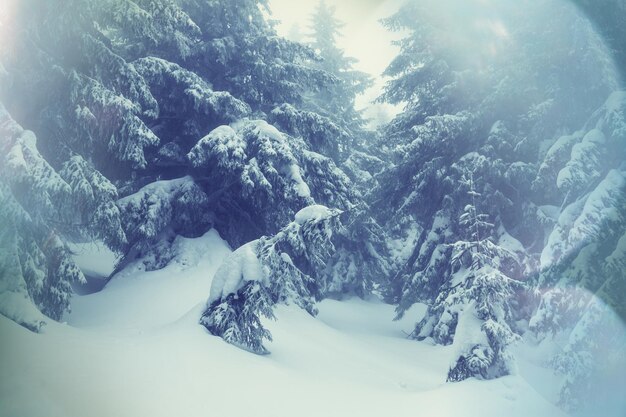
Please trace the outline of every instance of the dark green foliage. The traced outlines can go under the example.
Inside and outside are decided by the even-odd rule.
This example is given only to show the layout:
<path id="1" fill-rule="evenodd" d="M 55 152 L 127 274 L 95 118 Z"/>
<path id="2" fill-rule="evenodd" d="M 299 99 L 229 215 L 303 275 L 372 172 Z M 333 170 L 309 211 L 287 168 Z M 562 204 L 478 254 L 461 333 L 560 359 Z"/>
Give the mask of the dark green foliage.
<path id="1" fill-rule="evenodd" d="M 204 325 L 210 333 L 221 336 L 226 342 L 257 354 L 268 354 L 269 352 L 263 345 L 263 340 L 272 341 L 271 333 L 261 325 L 261 317 L 274 319 L 273 310 L 274 303 L 271 299 L 267 291 L 259 282 L 248 281 L 238 293 L 228 295 L 225 299 L 217 300 L 203 313 L 200 323 Z"/>
<path id="2" fill-rule="evenodd" d="M 313 303 L 324 296 L 323 278 L 328 261 L 334 250 L 331 239 L 334 230 L 339 228 L 339 211 L 320 206 L 310 206 L 297 213 L 295 220 L 273 236 L 262 237 L 239 248 L 222 265 L 215 275 L 206 309 L 200 321 L 211 333 L 237 346 L 258 354 L 270 353 L 263 345 L 263 340 L 271 340 L 271 333 L 261 325 L 260 317 L 272 318 L 275 304 L 294 304 L 314 315 L 318 313 Z"/>

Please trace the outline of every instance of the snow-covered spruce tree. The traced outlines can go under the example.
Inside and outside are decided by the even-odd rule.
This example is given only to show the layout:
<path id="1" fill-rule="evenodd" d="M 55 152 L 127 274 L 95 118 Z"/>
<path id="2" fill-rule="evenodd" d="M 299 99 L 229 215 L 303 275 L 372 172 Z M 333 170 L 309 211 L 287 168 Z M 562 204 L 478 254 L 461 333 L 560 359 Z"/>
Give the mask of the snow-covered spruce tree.
<path id="1" fill-rule="evenodd" d="M 307 105 L 310 95 L 338 84 L 338 77 L 312 63 L 320 59 L 311 48 L 278 37 L 268 17 L 266 2 L 185 0 L 72 0 L 58 4 L 14 0 L 12 20 L 2 22 L 3 30 L 12 37 L 14 48 L 1 48 L 2 69 L 0 95 L 10 114 L 37 133 L 39 150 L 53 173 L 57 171 L 66 183 L 65 208 L 45 218 L 60 240 L 101 239 L 124 257 L 118 268 L 144 256 L 147 268 L 158 268 L 168 263 L 168 246 L 176 234 L 196 236 L 214 227 L 235 247 L 250 240 L 277 233 L 300 208 L 316 202 L 345 210 L 361 199 L 348 175 L 340 167 L 349 143 L 355 141 L 356 133 L 346 128 L 332 110 Z M 228 127 L 242 140 L 225 143 L 215 137 Z M 242 158 L 229 154 L 231 144 L 245 152 Z M 44 212 L 47 207 L 31 207 Z M 17 228 L 18 236 L 27 229 Z M 76 210 L 78 216 L 66 216 Z"/>
<path id="2" fill-rule="evenodd" d="M 520 262 L 525 266 L 516 273 L 524 275 L 524 268 L 530 268 L 533 259 L 525 259 L 523 241 L 530 242 L 544 237 L 527 225 L 532 225 L 527 202 L 521 200 L 521 192 L 530 186 L 529 166 L 523 163 L 509 164 L 498 156 L 488 144 L 478 148 L 480 152 L 470 152 L 457 157 L 457 149 L 467 150 L 472 144 L 463 141 L 472 137 L 472 119 L 465 117 L 433 117 L 417 130 L 419 136 L 406 147 L 405 160 L 382 175 L 389 185 L 387 189 L 377 189 L 379 201 L 374 203 L 381 216 L 379 222 L 388 225 L 390 245 L 410 245 L 408 250 L 403 249 L 396 260 L 396 272 L 386 289 L 386 296 L 397 303 L 400 315 L 416 302 L 432 302 L 439 295 L 443 271 L 448 268 L 451 260 L 447 246 L 460 238 L 459 231 L 464 229 L 459 223 L 466 191 L 461 184 L 463 173 L 470 168 L 479 179 L 479 184 L 486 210 L 495 225 L 494 231 L 497 241 L 510 248 L 520 255 Z M 392 207 L 400 207 L 394 213 L 386 206 L 391 202 Z M 417 173 L 415 166 L 422 166 Z M 401 177 L 391 177 L 394 173 Z"/>
<path id="3" fill-rule="evenodd" d="M 299 105 L 305 92 L 315 90 L 333 81 L 333 77 L 324 71 L 312 69 L 304 64 L 315 57 L 314 52 L 306 46 L 277 36 L 271 22 L 267 17 L 269 13 L 268 1 L 263 0 L 212 1 L 200 0 L 181 0 L 180 5 L 193 19 L 202 32 L 200 44 L 194 49 L 194 53 L 187 59 L 188 68 L 212 83 L 215 89 L 222 91 L 228 91 L 234 96 L 248 103 L 253 109 L 268 112 L 278 105 L 285 103 Z"/>
<path id="4" fill-rule="evenodd" d="M 192 55 L 198 46 L 202 32 L 190 15 L 183 10 L 181 2 L 174 0 L 105 0 L 100 2 L 99 14 L 101 19 L 105 23 L 109 38 L 117 41 L 115 47 L 120 54 L 130 59 L 152 56 L 179 61 L 184 61 Z"/>
<path id="5" fill-rule="evenodd" d="M 145 57 L 134 61 L 133 65 L 145 80 L 154 96 L 159 98 L 159 116 L 157 124 L 152 127 L 153 131 L 161 137 L 170 139 L 161 146 L 153 162 L 161 174 L 171 170 L 174 175 L 186 166 L 185 153 L 204 135 L 212 129 L 224 123 L 231 123 L 250 114 L 250 107 L 244 102 L 233 97 L 230 93 L 222 91 L 214 91 L 209 82 L 193 72 L 188 70 L 173 62 L 154 57 Z"/>
<path id="6" fill-rule="evenodd" d="M 447 245 L 444 250 L 449 254 L 440 291 L 433 304 L 429 306 L 425 316 L 410 336 L 419 339 L 431 337 L 438 343 L 447 344 L 453 343 L 455 360 L 448 374 L 448 381 L 460 381 L 470 377 L 489 379 L 509 374 L 512 367 L 512 359 L 506 347 L 518 338 L 510 327 L 513 317 L 511 309 L 515 304 L 515 295 L 523 285 L 509 276 L 517 273 L 520 267 L 517 254 L 493 242 L 494 224 L 490 223 L 488 215 L 477 210 L 477 203 L 482 197 L 474 188 L 473 173 L 466 171 L 461 179 L 469 199 L 459 219 L 462 239 Z M 447 256 L 439 253 L 439 257 Z"/>
<path id="7" fill-rule="evenodd" d="M 385 240 L 386 233 L 376 221 L 372 218 L 369 206 L 364 202 L 360 202 L 347 210 L 344 215 L 344 227 L 340 228 L 333 236 L 334 253 L 329 261 L 325 273 L 323 294 L 327 297 L 340 299 L 346 297 L 357 296 L 365 299 L 373 294 L 380 296 L 386 284 L 385 278 L 391 273 L 390 253 Z"/>
<path id="8" fill-rule="evenodd" d="M 541 256 L 541 272 L 538 277 L 537 288 L 541 296 L 539 305 L 530 321 L 530 328 L 540 339 L 553 337 L 566 340 L 565 346 L 552 360 L 555 369 L 565 376 L 560 399 L 563 406 L 569 409 L 579 409 L 603 401 L 604 395 L 602 387 L 595 386 L 597 375 L 613 367 L 623 356 L 624 340 L 620 339 L 621 333 L 618 316 L 623 320 L 626 316 L 621 298 L 626 282 L 624 245 L 626 232 L 626 173 L 624 169 L 626 134 L 626 93 L 616 91 L 592 116 L 581 130 L 556 142 L 546 156 L 535 183 L 546 184 L 552 181 L 552 198 L 546 202 L 562 206 L 543 206 L 543 210 L 554 214 L 547 218 L 550 226 Z"/>
<path id="9" fill-rule="evenodd" d="M 68 309 L 72 283 L 85 281 L 83 275 L 71 258 L 69 251 L 59 236 L 58 230 L 66 224 L 67 212 L 70 207 L 67 203 L 72 198 L 72 189 L 54 170 L 39 153 L 36 138 L 33 132 L 25 130 L 15 122 L 0 103 L 0 202 L 0 313 L 34 331 L 39 331 L 46 319 L 41 313 L 53 319 L 60 319 L 63 313 Z"/>
<path id="10" fill-rule="evenodd" d="M 384 21 L 389 30 L 408 31 L 409 35 L 398 42 L 400 52 L 387 69 L 385 74 L 392 78 L 381 99 L 393 103 L 406 103 L 405 108 L 386 129 L 385 144 L 391 147 L 399 140 L 403 142 L 412 127 L 422 125 L 427 117 L 437 115 L 453 115 L 465 110 L 484 119 L 483 132 L 498 121 L 512 133 L 516 142 L 529 142 L 525 144 L 513 143 L 520 155 L 534 159 L 540 142 L 552 137 L 555 132 L 564 127 L 568 130 L 582 118 L 586 118 L 618 84 L 608 51 L 589 23 L 571 6 L 550 0 L 541 0 L 528 6 L 511 3 L 486 6 L 474 1 L 461 5 L 454 1 L 435 2 L 425 1 L 410 1 L 393 16 Z M 495 7 L 507 34 L 482 33 L 472 22 L 494 12 Z M 557 27 L 546 25 L 546 19 L 555 14 L 562 16 Z M 458 16 L 461 10 L 471 13 L 472 18 Z M 580 28 L 573 35 L 570 27 Z"/>
<path id="11" fill-rule="evenodd" d="M 496 245 L 490 240 L 481 238 L 481 229 L 488 229 L 491 225 L 485 221 L 485 215 L 476 213 L 476 206 L 469 205 L 460 222 L 473 230 L 471 238 L 474 240 L 456 242 L 452 247 L 452 268 L 467 266 L 459 263 L 463 257 L 470 256 L 469 277 L 472 282 L 465 285 L 460 283 L 461 288 L 465 286 L 466 298 L 472 305 L 461 312 L 455 331 L 453 344 L 460 355 L 448 374 L 448 381 L 459 381 L 469 377 L 494 378 L 509 374 L 513 370 L 512 357 L 506 348 L 519 338 L 511 329 L 509 325 L 512 320 L 511 306 L 513 302 L 514 292 L 522 286 L 506 275 L 502 270 L 511 269 L 511 263 L 517 263 L 516 255 L 506 249 Z M 476 336 L 476 318 L 482 321 L 480 328 L 482 335 Z M 460 300 L 465 298 L 461 291 L 458 295 Z"/>
<path id="12" fill-rule="evenodd" d="M 276 304 L 295 304 L 312 314 L 316 314 L 314 303 L 321 290 L 320 280 L 326 266 L 326 262 L 333 249 L 331 241 L 332 231 L 338 227 L 338 217 L 341 212 L 318 205 L 313 205 L 300 210 L 295 216 L 295 220 L 273 236 L 263 237 L 241 246 L 223 263 L 214 277 L 206 309 L 200 322 L 213 334 L 221 337 L 227 342 L 258 354 L 266 354 L 270 352 L 263 346 L 263 340 L 271 340 L 271 334 L 262 326 L 261 318 L 274 318 L 273 309 Z"/>
<path id="13" fill-rule="evenodd" d="M 623 326 L 623 296 L 626 283 L 623 270 L 609 272 L 609 278 L 596 295 L 589 297 L 587 302 L 580 306 L 579 320 L 569 334 L 561 351 L 551 360 L 551 364 L 558 373 L 564 377 L 564 382 L 561 388 L 559 399 L 560 405 L 570 412 L 584 414 L 596 412 L 600 403 L 602 410 L 621 410 L 623 405 L 612 403 L 616 400 L 609 393 L 615 384 L 623 383 L 624 375 L 615 376 L 616 370 L 622 369 L 626 359 L 626 337 Z"/>
<path id="14" fill-rule="evenodd" d="M 359 135 L 368 136 L 363 132 L 349 131 L 340 127 L 341 121 L 334 122 L 331 118 L 309 111 L 300 111 L 289 105 L 283 105 L 273 110 L 270 116 L 271 121 L 298 138 L 305 138 L 305 142 L 311 147 L 307 150 L 300 145 L 292 146 L 292 150 L 300 164 L 300 170 L 310 189 L 311 196 L 315 201 L 341 208 L 345 213 L 345 226 L 335 233 L 333 240 L 336 250 L 334 255 L 329 261 L 329 266 L 325 280 L 325 294 L 340 298 L 349 295 L 366 296 L 379 286 L 389 272 L 388 250 L 384 241 L 385 233 L 372 216 L 369 205 L 365 201 L 367 188 L 376 182 L 374 175 L 383 169 L 384 162 L 364 151 L 360 151 L 357 143 Z M 335 163 L 342 160 L 347 154 L 349 158 L 341 163 Z"/>
<path id="15" fill-rule="evenodd" d="M 43 152 L 57 168 L 74 154 L 79 154 L 112 179 L 123 178 L 130 170 L 146 167 L 145 149 L 156 145 L 160 140 L 145 124 L 158 115 L 158 105 L 143 79 L 128 61 L 117 53 L 112 45 L 118 45 L 102 33 L 108 26 L 102 11 L 103 3 L 84 0 L 75 0 L 58 4 L 23 1 L 15 6 L 16 16 L 6 25 L 16 38 L 17 46 L 4 52 L 2 60 L 11 80 L 11 85 L 4 98 L 7 109 L 29 123 L 38 134 Z M 72 44 L 71 54 L 67 49 Z"/>
<path id="16" fill-rule="evenodd" d="M 119 212 L 115 204 L 118 195 L 117 188 L 98 169 L 103 169 L 116 178 L 124 177 L 127 169 L 144 167 L 147 162 L 143 151 L 159 141 L 143 121 L 157 115 L 157 104 L 140 75 L 120 56 L 113 51 L 110 43 L 100 31 L 106 26 L 95 22 L 102 17 L 100 3 L 78 0 L 56 4 L 25 1 L 16 3 L 12 8 L 11 20 L 1 22 L 15 42 L 14 48 L 3 48 L 0 52 L 6 80 L 0 93 L 8 111 L 37 132 L 37 147 L 23 148 L 26 162 L 38 166 L 27 171 L 34 179 L 10 186 L 20 203 L 31 216 L 31 226 L 17 227 L 18 241 L 32 242 L 28 245 L 29 256 L 19 255 L 24 259 L 45 259 L 48 265 L 38 261 L 34 263 L 41 270 L 40 279 L 40 296 L 34 298 L 38 307 L 47 315 L 57 320 L 68 307 L 71 292 L 70 282 L 82 279 L 82 275 L 71 260 L 63 242 L 67 239 L 102 239 L 116 251 L 122 251 L 126 243 Z M 37 184 L 53 180 L 57 189 L 63 189 L 63 196 L 52 202 L 47 201 L 61 191 L 42 190 Z M 13 181 L 18 181 L 14 173 L 4 173 Z M 49 300 L 48 290 L 52 292 L 56 301 Z"/>
<path id="17" fill-rule="evenodd" d="M 562 315 L 564 310 L 577 305 L 576 301 L 564 303 L 554 298 L 556 293 L 569 293 L 565 288 L 576 287 L 594 293 L 600 288 L 607 277 L 602 271 L 605 259 L 618 248 L 623 226 L 623 214 L 621 208 L 625 199 L 623 162 L 626 157 L 624 146 L 626 139 L 626 92 L 615 92 L 575 135 L 567 136 L 569 144 L 562 151 L 564 140 L 557 141 L 548 153 L 535 182 L 546 184 L 550 178 L 554 181 L 552 192 L 554 196 L 550 201 L 561 205 L 547 210 L 556 212 L 552 220 L 552 226 L 541 255 L 541 272 L 538 285 L 546 292 L 541 305 L 531 323 L 537 332 L 544 333 L 559 331 L 563 323 L 553 314 Z M 552 158 L 558 152 L 564 154 L 559 158 Z M 600 263 L 592 262 L 593 258 Z M 562 307 L 554 309 L 558 304 Z"/>
<path id="18" fill-rule="evenodd" d="M 626 18 L 626 3 L 622 0 L 606 0 L 602 5 L 602 7 L 598 7 L 598 3 L 591 0 L 574 0 L 573 3 L 579 6 L 595 25 L 595 26 L 602 34 L 604 38 L 613 51 L 617 67 L 622 69 L 626 68 L 626 27 L 622 24 Z"/>
<path id="19" fill-rule="evenodd" d="M 126 242 L 119 210 L 115 203 L 118 193 L 117 187 L 98 170 L 102 169 L 114 179 L 126 178 L 129 169 L 145 167 L 147 163 L 144 149 L 159 141 L 144 122 L 158 115 L 157 104 L 142 78 L 127 61 L 113 50 L 114 43 L 104 35 L 107 25 L 102 7 L 112 3 L 77 0 L 58 4 L 24 1 L 9 6 L 14 13 L 2 14 L 0 19 L 11 18 L 0 23 L 12 41 L 13 48 L 0 48 L 3 77 L 0 97 L 7 109 L 2 108 L 3 138 L 6 158 L 3 162 L 2 181 L 9 184 L 2 196 L 9 211 L 6 239 L 9 272 L 2 271 L 3 275 L 17 281 L 8 286 L 7 294 L 15 293 L 18 287 L 27 290 L 23 299 L 33 301 L 38 309 L 51 318 L 58 320 L 69 307 L 72 282 L 83 280 L 82 274 L 73 262 L 64 242 L 68 240 L 103 239 L 114 251 L 124 251 Z M 10 119 L 9 113 L 37 133 L 37 142 L 32 132 L 25 131 Z M 9 312 L 9 316 L 21 323 L 26 322 L 20 313 Z M 15 312 L 19 302 L 6 302 Z M 21 265 L 21 273 L 16 272 L 15 265 Z M 39 325 L 28 324 L 30 328 L 37 329 Z"/>
<path id="20" fill-rule="evenodd" d="M 313 63 L 313 66 L 321 69 L 335 76 L 339 80 L 328 88 L 323 89 L 312 95 L 310 104 L 322 114 L 327 115 L 337 120 L 339 124 L 347 129 L 359 131 L 363 127 L 364 121 L 360 113 L 355 110 L 355 99 L 357 95 L 362 93 L 372 85 L 372 81 L 368 75 L 353 68 L 356 59 L 345 56 L 344 51 L 337 46 L 337 41 L 341 34 L 341 30 L 344 25 L 335 15 L 335 8 L 327 4 L 325 0 L 320 0 L 311 17 L 310 26 L 310 44 L 322 60 Z"/>
<path id="21" fill-rule="evenodd" d="M 349 180 L 329 157 L 334 158 L 338 149 L 350 140 L 349 134 L 329 118 L 303 108 L 304 96 L 335 81 L 329 73 L 304 65 L 315 57 L 311 49 L 278 37 L 265 16 L 265 3 L 252 1 L 228 2 L 194 1 L 181 1 L 181 8 L 192 17 L 203 34 L 189 58 L 179 64 L 154 58 L 142 58 L 133 63 L 138 72 L 146 79 L 152 93 L 159 98 L 160 116 L 152 129 L 161 137 L 168 138 L 154 157 L 154 166 L 167 175 L 189 173 L 210 198 L 206 205 L 214 226 L 234 247 L 265 234 L 277 233 L 279 225 L 287 223 L 298 209 L 315 201 L 332 206 L 345 208 L 354 197 Z M 223 140 L 222 134 L 229 129 L 237 131 L 232 140 Z M 247 116 L 251 119 L 238 121 Z"/>
<path id="22" fill-rule="evenodd" d="M 468 157 L 480 165 L 475 175 L 487 184 L 480 188 L 498 243 L 502 240 L 520 256 L 520 275 L 527 276 L 535 271 L 536 258 L 544 243 L 544 234 L 532 192 L 543 193 L 542 187 L 531 188 L 538 160 L 563 131 L 573 131 L 580 118 L 586 118 L 618 83 L 610 56 L 591 26 L 571 6 L 546 0 L 527 5 L 502 3 L 495 6 L 506 31 L 505 37 L 494 33 L 478 33 L 471 22 L 493 12 L 477 2 L 461 5 L 456 2 L 408 2 L 393 16 L 384 22 L 390 29 L 407 31 L 408 35 L 399 42 L 400 53 L 385 72 L 391 79 L 381 99 L 393 103 L 405 103 L 404 109 L 384 130 L 379 143 L 394 164 L 378 176 L 380 186 L 372 192 L 371 199 L 377 222 L 388 232 L 388 242 L 408 242 L 413 249 L 397 258 L 386 294 L 389 300 L 398 303 L 400 313 L 416 302 L 432 302 L 440 291 L 441 271 L 449 268 L 450 258 L 443 245 L 459 240 L 459 214 L 456 164 L 467 164 Z M 547 16 L 560 15 L 558 29 L 546 23 Z M 459 18 L 459 10 L 470 11 L 474 19 Z M 581 28 L 572 37 L 570 27 Z M 576 67 L 574 72 L 565 69 Z"/>
<path id="23" fill-rule="evenodd" d="M 211 209 L 215 212 L 215 225 L 228 240 L 236 246 L 264 235 L 278 232 L 280 224 L 288 223 L 298 209 L 316 202 L 331 203 L 342 208 L 348 207 L 354 195 L 350 188 L 350 180 L 329 158 L 308 150 L 304 140 L 283 133 L 263 120 L 245 120 L 228 126 L 219 126 L 199 141 L 188 154 L 188 159 L 194 168 L 193 175 L 203 186 L 210 198 Z"/>
<path id="24" fill-rule="evenodd" d="M 301 109 L 300 110 L 289 104 L 284 104 L 273 109 L 269 116 L 269 120 L 286 132 L 293 136 L 304 138 L 309 145 L 311 151 L 325 155 L 332 158 L 335 162 L 341 162 L 348 152 L 350 143 L 354 140 L 354 134 L 344 128 L 331 117 L 323 116 L 313 111 Z"/>
<path id="25" fill-rule="evenodd" d="M 17 5 L 18 17 L 15 22 L 6 22 L 23 44 L 25 53 L 2 56 L 12 86 L 6 92 L 11 110 L 31 120 L 41 135 L 45 154 L 54 158 L 53 165 L 58 168 L 77 154 L 108 177 L 125 195 L 160 177 L 180 177 L 194 170 L 185 156 L 202 137 L 220 125 L 233 122 L 254 112 L 260 120 L 277 107 L 290 106 L 297 112 L 302 112 L 303 95 L 336 80 L 330 73 L 304 65 L 315 57 L 311 48 L 279 38 L 267 18 L 263 1 L 260 9 L 256 1 L 210 2 L 195 0 L 176 2 L 169 0 L 142 1 L 112 0 L 101 2 L 74 0 L 55 10 L 48 4 L 26 19 L 27 3 Z M 295 118 L 281 117 L 286 126 L 294 126 L 293 135 L 305 144 L 286 145 L 325 153 L 347 139 L 347 135 L 331 122 L 309 111 L 305 116 L 323 127 L 295 128 Z M 33 80 L 42 80 L 39 94 L 32 94 Z M 318 157 L 300 157 L 313 167 Z M 65 45 L 76 45 L 71 54 L 65 53 Z M 217 184 L 205 191 L 210 194 L 221 187 Z M 343 175 L 332 188 L 342 188 Z M 325 130 L 321 147 L 315 142 Z M 320 189 L 320 195 L 330 198 L 330 193 Z M 205 184 L 202 173 L 198 183 Z M 241 213 L 252 217 L 255 212 Z M 256 238 L 267 231 L 261 229 Z M 281 223 L 291 218 L 292 212 Z"/>

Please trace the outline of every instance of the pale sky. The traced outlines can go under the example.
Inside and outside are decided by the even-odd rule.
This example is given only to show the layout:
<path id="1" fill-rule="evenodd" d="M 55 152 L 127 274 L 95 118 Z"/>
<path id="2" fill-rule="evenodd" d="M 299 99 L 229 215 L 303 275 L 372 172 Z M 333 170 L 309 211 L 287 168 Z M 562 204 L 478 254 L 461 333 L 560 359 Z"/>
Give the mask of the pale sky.
<path id="1" fill-rule="evenodd" d="M 380 94 L 384 81 L 380 76 L 398 51 L 391 43 L 398 35 L 389 32 L 379 23 L 380 19 L 392 15 L 399 7 L 403 0 L 326 0 L 327 4 L 335 6 L 337 18 L 345 23 L 342 33 L 342 37 L 338 39 L 338 46 L 344 50 L 346 55 L 356 58 L 360 61 L 355 65 L 356 69 L 369 73 L 375 78 L 376 85 L 357 100 L 357 107 L 366 109 L 366 116 L 384 119 L 374 124 L 384 123 L 396 113 L 399 109 L 384 105 L 371 105 L 371 101 Z M 306 36 L 309 32 L 310 17 L 319 0 L 270 0 L 270 5 L 272 12 L 272 18 L 277 19 L 280 23 L 277 28 L 279 34 L 288 37 L 292 34 L 294 25 L 298 26 L 301 33 Z"/>

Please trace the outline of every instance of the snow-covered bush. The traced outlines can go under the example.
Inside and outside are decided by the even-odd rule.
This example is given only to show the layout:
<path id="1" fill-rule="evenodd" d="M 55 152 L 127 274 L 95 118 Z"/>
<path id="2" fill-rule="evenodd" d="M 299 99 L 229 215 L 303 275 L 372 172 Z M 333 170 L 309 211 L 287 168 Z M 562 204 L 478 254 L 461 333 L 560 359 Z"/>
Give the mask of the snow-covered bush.
<path id="1" fill-rule="evenodd" d="M 259 354 L 270 353 L 263 345 L 263 339 L 271 340 L 271 334 L 262 326 L 261 317 L 273 318 L 273 308 L 275 304 L 295 304 L 313 314 L 317 314 L 314 304 L 322 289 L 321 279 L 328 259 L 333 249 L 330 241 L 333 230 L 337 228 L 340 211 L 316 204 L 300 210 L 293 221 L 274 236 L 264 237 L 246 244 L 235 251 L 220 267 L 213 280 L 206 310 L 203 314 L 200 322 L 213 334 L 221 337 L 227 342 Z"/>

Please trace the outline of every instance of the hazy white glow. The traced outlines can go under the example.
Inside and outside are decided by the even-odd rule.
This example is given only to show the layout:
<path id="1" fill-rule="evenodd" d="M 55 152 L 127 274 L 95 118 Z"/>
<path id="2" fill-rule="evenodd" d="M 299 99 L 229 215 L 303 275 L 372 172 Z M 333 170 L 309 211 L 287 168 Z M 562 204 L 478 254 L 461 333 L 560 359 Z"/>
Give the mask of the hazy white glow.
<path id="1" fill-rule="evenodd" d="M 338 46 L 344 50 L 347 56 L 356 58 L 359 62 L 355 64 L 355 68 L 374 76 L 375 85 L 362 96 L 357 99 L 357 108 L 365 109 L 365 115 L 374 119 L 372 125 L 378 125 L 389 120 L 399 109 L 393 106 L 378 104 L 371 104 L 373 100 L 380 95 L 385 82 L 381 75 L 389 63 L 397 55 L 398 50 L 391 42 L 399 36 L 386 30 L 380 23 L 380 19 L 390 16 L 399 8 L 404 0 L 326 0 L 327 4 L 336 8 L 336 17 L 345 23 L 341 36 L 338 40 Z M 269 0 L 273 18 L 279 21 L 277 28 L 280 35 L 293 39 L 306 42 L 310 31 L 310 18 L 319 0 L 300 0 L 296 3 L 292 0 Z"/>
<path id="2" fill-rule="evenodd" d="M 327 4 L 336 8 L 336 17 L 346 24 L 342 31 L 343 36 L 338 39 L 339 47 L 345 50 L 347 55 L 357 58 L 360 62 L 356 65 L 358 69 L 377 76 L 382 73 L 391 59 L 397 54 L 397 50 L 390 44 L 394 36 L 383 28 L 379 20 L 392 14 L 399 5 L 400 1 L 383 1 L 378 5 L 366 2 L 327 0 Z M 310 31 L 310 18 L 319 0 L 299 0 L 295 8 L 293 0 L 271 0 L 271 6 L 273 17 L 280 21 L 278 28 L 280 34 L 288 37 L 293 35 L 296 30 L 300 31 L 306 41 Z"/>
<path id="3" fill-rule="evenodd" d="M 2 3 L 0 7 L 0 48 L 7 48 L 11 45 L 8 44 L 13 41 L 12 40 L 9 35 L 11 34 L 8 32 L 7 23 L 16 19 L 17 4 L 18 3 L 14 1 L 2 0 Z M 1 62 L 0 67 L 1 69 Z"/>

